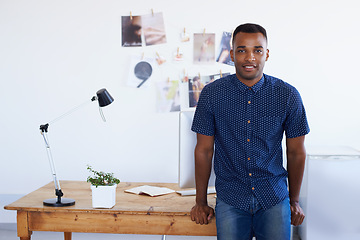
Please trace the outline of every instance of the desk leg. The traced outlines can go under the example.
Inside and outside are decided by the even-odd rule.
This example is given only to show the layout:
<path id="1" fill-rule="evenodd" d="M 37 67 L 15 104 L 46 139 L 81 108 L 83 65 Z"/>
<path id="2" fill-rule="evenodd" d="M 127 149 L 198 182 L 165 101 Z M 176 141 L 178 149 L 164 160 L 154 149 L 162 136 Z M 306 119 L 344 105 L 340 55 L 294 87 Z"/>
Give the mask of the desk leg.
<path id="1" fill-rule="evenodd" d="M 166 235 L 162 235 L 162 240 L 166 240 Z"/>
<path id="2" fill-rule="evenodd" d="M 64 240 L 71 240 L 72 238 L 72 233 L 70 232 L 64 232 Z"/>
<path id="3" fill-rule="evenodd" d="M 30 240 L 32 232 L 30 231 L 29 231 L 28 212 L 24 211 L 17 211 L 17 233 L 19 238 L 20 236 L 20 240 Z"/>

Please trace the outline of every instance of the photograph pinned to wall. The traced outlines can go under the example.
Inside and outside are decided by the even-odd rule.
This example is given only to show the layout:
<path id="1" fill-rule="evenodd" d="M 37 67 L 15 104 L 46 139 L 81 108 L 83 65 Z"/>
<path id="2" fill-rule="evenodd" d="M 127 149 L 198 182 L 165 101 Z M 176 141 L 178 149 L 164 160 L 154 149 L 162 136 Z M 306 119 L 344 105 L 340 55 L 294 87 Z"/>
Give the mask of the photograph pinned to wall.
<path id="1" fill-rule="evenodd" d="M 189 92 L 188 82 L 189 80 L 189 75 L 185 68 L 183 71 L 180 71 L 178 77 L 179 80 L 180 78 L 179 85 L 180 97 L 180 101 L 181 111 L 186 111 L 190 110 L 189 107 L 189 96 L 188 98 Z"/>
<path id="2" fill-rule="evenodd" d="M 189 107 L 196 107 L 199 99 L 200 94 L 205 85 L 201 80 L 201 78 L 200 76 L 196 76 L 192 78 L 189 78 L 188 84 L 189 88 Z"/>
<path id="3" fill-rule="evenodd" d="M 219 74 L 210 75 L 204 76 L 196 76 L 192 78 L 189 79 L 188 83 L 189 89 L 188 87 L 189 99 L 189 107 L 191 108 L 196 107 L 199 99 L 200 94 L 203 88 L 208 84 L 215 81 L 216 80 L 229 75 L 231 73 L 221 73 Z"/>
<path id="4" fill-rule="evenodd" d="M 185 28 L 184 28 L 180 35 L 180 38 L 181 42 L 188 42 L 190 41 L 190 37 L 189 33 L 187 33 Z"/>
<path id="5" fill-rule="evenodd" d="M 211 63 L 215 62 L 215 34 L 213 33 L 195 33 L 194 36 L 194 49 L 193 53 L 194 57 L 194 63 Z"/>
<path id="6" fill-rule="evenodd" d="M 156 53 L 156 58 L 155 58 L 157 63 L 158 63 L 159 66 L 166 62 L 166 59 L 157 52 Z"/>
<path id="7" fill-rule="evenodd" d="M 162 13 L 153 13 L 151 14 L 143 15 L 142 18 L 142 25 L 145 41 L 146 46 L 161 44 L 166 43 L 166 35 L 164 22 Z"/>
<path id="8" fill-rule="evenodd" d="M 148 87 L 151 79 L 154 74 L 154 68 L 153 68 L 155 60 L 152 58 L 136 57 L 132 57 L 130 61 L 129 74 L 128 79 L 127 86 L 131 87 L 140 88 L 144 88 Z"/>
<path id="9" fill-rule="evenodd" d="M 179 85 L 179 81 L 175 80 L 171 80 L 169 79 L 166 81 L 158 82 L 156 83 L 157 91 L 157 112 L 173 112 L 180 111 L 180 96 Z"/>
<path id="10" fill-rule="evenodd" d="M 173 60 L 176 61 L 183 61 L 184 59 L 184 55 L 182 51 L 181 51 L 179 47 L 177 49 L 173 54 Z"/>
<path id="11" fill-rule="evenodd" d="M 141 16 L 123 16 L 121 17 L 122 35 L 122 41 L 121 45 L 124 47 L 137 47 L 142 46 L 142 37 Z"/>
<path id="12" fill-rule="evenodd" d="M 185 71 L 184 72 L 184 73 L 180 75 L 180 78 L 182 83 L 186 83 L 189 82 L 189 77 Z"/>
<path id="13" fill-rule="evenodd" d="M 231 59 L 230 53 L 231 47 L 232 43 L 231 45 L 232 33 L 230 32 L 223 32 L 223 33 L 220 45 L 219 50 L 218 56 L 216 61 L 220 63 L 223 63 L 232 66 L 234 66 L 234 62 Z"/>

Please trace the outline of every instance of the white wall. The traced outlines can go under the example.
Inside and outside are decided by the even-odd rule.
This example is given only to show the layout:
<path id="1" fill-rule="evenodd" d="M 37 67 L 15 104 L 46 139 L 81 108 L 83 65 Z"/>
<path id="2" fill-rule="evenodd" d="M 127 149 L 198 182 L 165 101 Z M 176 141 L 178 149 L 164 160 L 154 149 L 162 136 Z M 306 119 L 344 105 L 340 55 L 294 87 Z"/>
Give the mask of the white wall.
<path id="1" fill-rule="evenodd" d="M 178 36 L 185 26 L 189 33 L 215 32 L 218 47 L 222 31 L 232 31 L 239 23 L 252 22 L 261 24 L 268 30 L 270 57 L 265 68 L 266 73 L 279 77 L 292 84 L 301 92 L 312 131 L 305 141 L 312 145 L 347 145 L 360 149 L 359 78 L 357 73 L 360 53 L 358 24 L 360 20 L 355 1 L 269 1 L 265 0 L 255 1 L 189 1 L 142 0 L 132 1 L 106 0 L 71 0 L 55 1 L 33 0 L 0 0 L 0 94 L 2 104 L 0 150 L 1 171 L 0 178 L 0 194 L 26 194 L 51 181 L 51 177 L 43 141 L 38 129 L 39 125 L 50 121 L 75 106 L 92 97 L 99 88 L 106 87 L 115 99 L 115 103 L 103 109 L 108 122 L 102 123 L 96 104 L 91 104 L 50 126 L 50 140 L 60 179 L 85 180 L 87 176 L 86 164 L 90 164 L 95 168 L 113 172 L 123 181 L 177 182 L 178 138 L 178 113 L 159 114 L 155 112 L 155 88 L 143 89 L 134 89 L 126 86 L 130 56 L 139 56 L 143 51 L 147 57 L 155 57 L 156 51 L 168 58 L 168 63 L 159 67 L 156 82 L 168 78 L 177 79 L 185 67 L 190 75 L 233 71 L 232 67 L 217 63 L 206 66 L 193 65 L 191 61 L 192 53 L 192 43 L 181 43 Z M 150 14 L 152 9 L 156 12 L 163 12 L 168 44 L 139 48 L 120 48 L 120 19 L 131 11 L 133 15 Z M 174 64 L 169 57 L 180 46 L 187 57 L 185 62 Z"/>

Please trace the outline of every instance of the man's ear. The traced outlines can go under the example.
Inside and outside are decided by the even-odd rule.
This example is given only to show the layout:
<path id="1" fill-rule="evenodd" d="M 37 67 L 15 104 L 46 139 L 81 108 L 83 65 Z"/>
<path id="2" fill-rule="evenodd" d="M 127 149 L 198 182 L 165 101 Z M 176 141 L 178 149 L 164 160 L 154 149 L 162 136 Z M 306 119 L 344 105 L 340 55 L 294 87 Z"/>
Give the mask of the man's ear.
<path id="1" fill-rule="evenodd" d="M 267 49 L 266 52 L 266 62 L 268 60 L 269 56 L 269 49 Z"/>
<path id="2" fill-rule="evenodd" d="M 232 61 L 234 62 L 233 49 L 231 49 L 230 52 L 230 56 Z"/>

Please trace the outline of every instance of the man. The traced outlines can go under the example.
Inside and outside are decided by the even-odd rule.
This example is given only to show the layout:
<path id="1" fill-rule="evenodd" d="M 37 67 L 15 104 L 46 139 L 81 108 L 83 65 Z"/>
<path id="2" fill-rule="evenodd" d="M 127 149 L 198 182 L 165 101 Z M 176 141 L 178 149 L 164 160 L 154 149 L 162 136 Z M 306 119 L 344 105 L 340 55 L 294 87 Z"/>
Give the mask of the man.
<path id="1" fill-rule="evenodd" d="M 281 80 L 263 73 L 263 68 L 269 56 L 269 51 L 267 47 L 267 35 L 264 28 L 255 24 L 244 24 L 237 27 L 233 34 L 233 46 L 230 53 L 235 65 L 236 74 L 225 77 L 205 86 L 202 91 L 194 117 L 192 128 L 197 134 L 197 144 L 195 150 L 196 204 L 191 211 L 191 219 L 197 223 L 207 224 L 214 215 L 214 211 L 207 203 L 207 190 L 215 144 L 214 167 L 216 178 L 217 201 L 216 206 L 216 222 L 218 239 L 232 240 L 252 239 L 254 235 L 256 239 L 281 240 L 290 240 L 290 224 L 297 225 L 301 224 L 305 216 L 299 204 L 299 195 L 305 163 L 305 156 L 304 139 L 309 130 L 305 112 L 300 95 L 295 88 Z M 286 136 L 287 171 L 283 166 L 282 146 L 281 145 L 284 131 Z"/>

